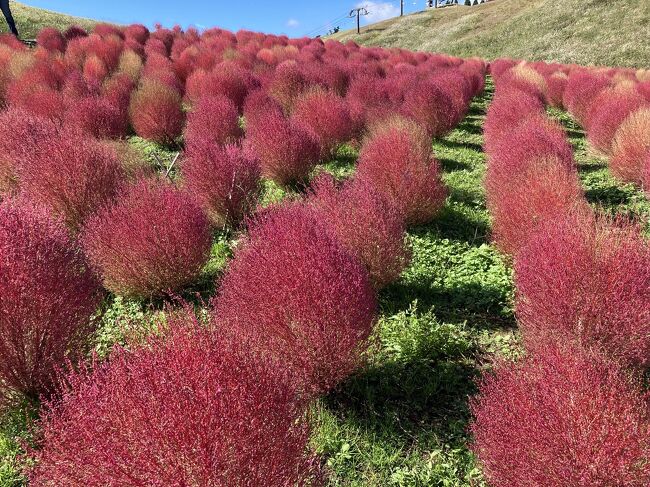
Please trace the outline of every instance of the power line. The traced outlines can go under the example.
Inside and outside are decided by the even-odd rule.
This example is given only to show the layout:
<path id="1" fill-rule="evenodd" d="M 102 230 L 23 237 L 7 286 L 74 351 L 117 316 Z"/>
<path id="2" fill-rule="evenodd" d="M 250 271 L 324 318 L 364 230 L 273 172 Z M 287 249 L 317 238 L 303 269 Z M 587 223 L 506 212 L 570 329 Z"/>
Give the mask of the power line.
<path id="1" fill-rule="evenodd" d="M 346 14 L 339 17 L 338 17 L 317 28 L 313 29 L 305 34 L 307 36 L 311 36 L 324 30 L 329 28 L 335 24 L 335 23 L 343 21 L 348 18 L 348 14 Z"/>

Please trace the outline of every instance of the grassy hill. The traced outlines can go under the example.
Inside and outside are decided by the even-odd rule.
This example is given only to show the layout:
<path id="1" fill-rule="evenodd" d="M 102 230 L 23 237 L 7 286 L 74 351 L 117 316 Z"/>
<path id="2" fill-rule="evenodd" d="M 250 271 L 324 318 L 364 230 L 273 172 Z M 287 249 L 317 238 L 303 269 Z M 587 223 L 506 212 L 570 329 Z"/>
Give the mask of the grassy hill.
<path id="1" fill-rule="evenodd" d="M 354 31 L 340 32 L 330 38 L 343 41 L 352 39 L 361 44 L 441 52 L 462 56 L 480 56 L 488 59 L 510 57 L 570 63 L 617 66 L 650 67 L 650 44 L 647 40 L 650 24 L 650 0 L 494 0 L 489 3 L 473 7 L 454 6 L 413 14 L 364 27 L 360 36 Z"/>
<path id="2" fill-rule="evenodd" d="M 10 1 L 12 12 L 16 21 L 21 38 L 28 39 L 34 39 L 41 28 L 46 27 L 54 27 L 63 30 L 67 29 L 70 25 L 78 25 L 85 28 L 91 28 L 98 22 L 88 19 L 71 16 L 25 5 L 18 2 Z M 4 19 L 0 14 L 0 33 L 8 32 L 8 28 Z"/>

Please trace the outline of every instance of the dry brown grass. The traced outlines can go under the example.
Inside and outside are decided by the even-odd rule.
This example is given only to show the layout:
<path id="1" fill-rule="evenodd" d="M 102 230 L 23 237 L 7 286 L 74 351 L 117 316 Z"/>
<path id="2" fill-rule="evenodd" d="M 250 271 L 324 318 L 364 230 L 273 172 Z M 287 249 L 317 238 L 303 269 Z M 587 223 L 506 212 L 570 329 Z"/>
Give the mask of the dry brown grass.
<path id="1" fill-rule="evenodd" d="M 590 65 L 627 66 L 646 68 L 650 67 L 650 43 L 644 42 L 650 23 L 650 3 L 646 0 L 494 0 L 489 3 L 473 7 L 456 6 L 423 12 L 371 25 L 363 29 L 361 36 L 357 36 L 355 31 L 345 31 L 331 37 L 340 40 L 352 39 L 362 44 L 404 48 L 427 51 L 443 52 L 459 56 L 479 56 L 489 59 L 508 57 Z"/>

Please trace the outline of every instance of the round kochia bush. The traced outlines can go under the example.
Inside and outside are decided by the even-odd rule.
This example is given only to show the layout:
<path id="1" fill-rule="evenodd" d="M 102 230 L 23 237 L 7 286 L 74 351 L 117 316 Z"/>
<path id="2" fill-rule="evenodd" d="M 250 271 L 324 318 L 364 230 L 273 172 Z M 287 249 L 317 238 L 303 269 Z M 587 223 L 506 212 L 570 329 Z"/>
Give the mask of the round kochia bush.
<path id="1" fill-rule="evenodd" d="M 486 183 L 488 206 L 493 219 L 492 236 L 499 250 L 513 257 L 523 247 L 538 227 L 546 222 L 562 217 L 573 210 L 587 206 L 577 172 L 566 168 L 555 156 L 530 159 L 525 167 L 519 168 L 501 181 L 494 181 L 489 179 L 492 175 L 489 170 Z"/>
<path id="2" fill-rule="evenodd" d="M 18 168 L 27 156 L 28 158 L 36 148 L 45 144 L 59 136 L 61 126 L 49 119 L 36 116 L 22 109 L 9 108 L 0 112 L 0 195 L 17 192 L 19 186 L 18 175 Z"/>
<path id="3" fill-rule="evenodd" d="M 374 323 L 376 311 L 374 292 L 365 269 L 331 234 L 321 222 L 318 212 L 307 206 L 294 204 L 269 210 L 250 225 L 248 238 L 236 252 L 214 301 L 215 319 L 221 332 L 232 334 L 262 355 L 267 355 L 292 370 L 300 390 L 306 394 L 327 392 L 348 376 L 360 363 L 361 355 Z"/>
<path id="4" fill-rule="evenodd" d="M 631 113 L 621 124 L 615 134 L 612 146 L 612 157 L 610 160 L 610 167 L 613 174 L 622 180 L 637 183 L 641 182 L 643 160 L 645 155 L 650 149 L 650 105 Z"/>
<path id="5" fill-rule="evenodd" d="M 587 126 L 587 138 L 592 146 L 605 154 L 611 154 L 611 146 L 615 135 L 622 122 L 633 112 L 637 110 L 644 105 L 649 105 L 644 97 L 637 93 L 617 93 L 612 90 L 605 89 L 596 98 L 589 109 L 586 122 Z"/>
<path id="6" fill-rule="evenodd" d="M 611 85 L 611 80 L 604 75 L 584 69 L 576 69 L 570 73 L 567 82 L 563 97 L 563 105 L 580 124 L 584 126 L 587 115 L 591 104 L 600 92 Z"/>
<path id="7" fill-rule="evenodd" d="M 221 227 L 226 225 L 235 226 L 254 208 L 261 189 L 259 160 L 249 151 L 234 145 L 222 146 L 212 143 L 201 145 L 195 145 L 188 153 L 181 166 L 184 187 L 188 193 L 196 198 L 214 226 Z"/>
<path id="8" fill-rule="evenodd" d="M 321 212 L 322 219 L 342 244 L 364 264 L 375 288 L 379 289 L 397 280 L 410 261 L 410 254 L 405 245 L 405 228 L 399 211 L 377 192 L 372 185 L 358 181 L 345 182 L 341 188 L 337 188 L 332 176 L 322 175 L 313 184 L 313 193 L 309 201 L 315 205 Z"/>
<path id="9" fill-rule="evenodd" d="M 82 235 L 82 243 L 91 263 L 102 278 L 105 287 L 118 295 L 144 298 L 161 295 L 173 291 L 178 291 L 195 280 L 209 257 L 211 242 L 210 226 L 207 218 L 192 197 L 163 182 L 143 180 L 126 189 L 116 203 L 104 209 L 87 222 Z"/>
<path id="10" fill-rule="evenodd" d="M 0 204 L 0 355 L 0 395 L 4 400 L 16 392 L 32 399 L 51 393 L 58 367 L 64 367 L 66 360 L 77 361 L 86 351 L 92 330 L 90 318 L 100 302 L 99 284 L 88 269 L 81 252 L 73 242 L 63 224 L 50 218 L 46 212 L 27 203 L 8 200 Z"/>
<path id="11" fill-rule="evenodd" d="M 430 137 L 439 138 L 450 132 L 462 117 L 464 106 L 455 106 L 452 97 L 434 81 L 425 80 L 414 84 L 405 91 L 402 113 L 422 126 L 427 132 Z"/>
<path id="12" fill-rule="evenodd" d="M 545 487 L 568 486 L 602 487 L 619 486 L 644 487 L 650 484 L 650 404 L 637 382 L 624 376 L 618 367 L 600 357 L 575 349 L 561 350 L 554 348 L 546 348 L 516 364 L 501 365 L 494 375 L 488 375 L 480 385 L 480 395 L 471 402 L 475 418 L 471 427 L 475 440 L 473 448 L 478 456 L 489 484 L 494 487 Z"/>
<path id="13" fill-rule="evenodd" d="M 237 108 L 231 100 L 223 96 L 219 97 L 210 96 L 199 99 L 187 118 L 187 125 L 185 135 L 185 143 L 187 147 L 208 142 L 223 144 L 236 142 L 243 134 L 239 124 L 239 116 Z"/>
<path id="14" fill-rule="evenodd" d="M 433 158 L 430 138 L 424 130 L 414 122 L 408 120 L 394 119 L 377 127 L 365 141 L 360 152 L 357 179 L 362 182 L 370 185 L 392 205 L 400 211 L 406 225 L 415 225 L 429 222 L 441 210 L 447 195 L 447 190 L 442 181 L 439 163 Z"/>
<path id="15" fill-rule="evenodd" d="M 293 117 L 311 129 L 315 135 L 320 145 L 322 158 L 326 158 L 333 154 L 339 145 L 350 140 L 355 135 L 355 129 L 346 100 L 333 93 L 321 90 L 317 90 L 305 94 L 298 98 L 293 111 Z"/>
<path id="16" fill-rule="evenodd" d="M 295 120 L 288 120 L 282 114 L 272 108 L 263 114 L 258 114 L 255 118 L 251 119 L 247 127 L 247 142 L 260 159 L 262 174 L 282 186 L 304 181 L 319 160 L 320 148 L 315 136 L 305 125 Z"/>
<path id="17" fill-rule="evenodd" d="M 68 131 L 55 138 L 40 140 L 31 153 L 23 158 L 18 170 L 22 194 L 29 199 L 48 208 L 52 213 L 63 218 L 68 226 L 74 231 L 78 231 L 85 221 L 101 207 L 113 199 L 124 180 L 125 175 L 116 151 L 97 141 Z"/>
<path id="18" fill-rule="evenodd" d="M 508 138 L 513 130 L 519 125 L 530 117 L 543 115 L 543 104 L 539 99 L 531 95 L 515 89 L 506 89 L 506 91 L 499 91 L 495 96 L 487 112 L 484 124 L 485 151 L 490 155 L 497 153 L 495 146 L 500 143 L 502 138 Z"/>
<path id="19" fill-rule="evenodd" d="M 600 348 L 629 364 L 644 367 L 650 366 L 650 248 L 644 240 L 637 225 L 624 221 L 612 221 L 605 217 L 582 211 L 540 227 L 539 231 L 520 252 L 515 261 L 516 311 L 528 347 L 532 349 L 545 346 L 549 341 L 578 341 L 584 346 Z"/>
<path id="20" fill-rule="evenodd" d="M 295 392 L 280 368 L 271 365 L 247 351 L 240 342 L 226 343 L 208 331 L 193 317 L 173 317 L 165 333 L 131 352 L 119 348 L 92 372 L 84 371 L 70 376 L 61 399 L 47 404 L 43 412 L 41 449 L 36 455 L 36 464 L 29 477 L 33 486 L 110 487 L 141 485 L 178 487 L 187 486 L 247 486 L 268 485 L 289 487 L 306 484 L 311 468 L 311 459 L 307 452 L 308 431 L 301 405 L 295 401 Z"/>
<path id="21" fill-rule="evenodd" d="M 133 93 L 130 104 L 129 111 L 131 122 L 137 135 L 146 139 L 162 144 L 171 144 L 181 135 L 185 120 L 181 105 L 181 96 L 177 91 L 159 81 L 152 79 L 145 79 L 137 90 Z"/>

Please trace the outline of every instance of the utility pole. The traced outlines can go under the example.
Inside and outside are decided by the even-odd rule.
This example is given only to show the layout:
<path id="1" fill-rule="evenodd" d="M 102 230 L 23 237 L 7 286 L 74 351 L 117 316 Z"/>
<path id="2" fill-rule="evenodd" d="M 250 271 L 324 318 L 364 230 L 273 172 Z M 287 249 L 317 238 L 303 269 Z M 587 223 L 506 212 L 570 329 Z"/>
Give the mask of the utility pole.
<path id="1" fill-rule="evenodd" d="M 403 16 L 404 14 L 404 0 L 401 0 L 400 3 L 400 16 Z"/>
<path id="2" fill-rule="evenodd" d="M 369 14 L 368 10 L 364 7 L 359 7 L 361 8 L 356 8 L 350 11 L 349 18 L 352 18 L 356 16 L 357 22 L 357 34 L 360 34 L 360 18 L 361 16 L 365 16 Z"/>

